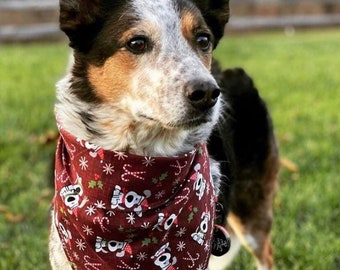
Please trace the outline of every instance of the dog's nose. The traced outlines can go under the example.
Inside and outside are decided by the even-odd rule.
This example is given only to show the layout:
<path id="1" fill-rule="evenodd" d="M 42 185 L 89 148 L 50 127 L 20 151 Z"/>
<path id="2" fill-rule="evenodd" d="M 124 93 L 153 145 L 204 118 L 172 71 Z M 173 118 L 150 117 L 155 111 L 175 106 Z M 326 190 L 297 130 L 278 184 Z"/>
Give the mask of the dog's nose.
<path id="1" fill-rule="evenodd" d="M 191 105 L 197 109 L 202 110 L 206 110 L 212 108 L 216 103 L 220 94 L 220 90 L 219 88 L 215 83 L 195 80 L 187 84 L 186 89 L 186 95 L 187 99 Z"/>

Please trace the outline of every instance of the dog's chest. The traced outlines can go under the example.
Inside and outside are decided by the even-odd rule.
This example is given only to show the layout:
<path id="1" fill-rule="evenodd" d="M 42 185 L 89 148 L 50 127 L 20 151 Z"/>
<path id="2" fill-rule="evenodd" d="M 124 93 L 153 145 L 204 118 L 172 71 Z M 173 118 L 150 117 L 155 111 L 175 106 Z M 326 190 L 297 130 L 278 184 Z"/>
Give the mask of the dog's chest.
<path id="1" fill-rule="evenodd" d="M 94 269 L 147 269 L 181 269 L 206 269 L 210 253 L 215 211 L 215 196 L 210 175 L 208 154 L 205 145 L 198 145 L 194 151 L 182 156 L 167 158 L 137 156 L 118 152 L 106 151 L 85 141 L 79 140 L 61 129 L 61 135 L 56 155 L 56 191 L 54 201 L 57 228 L 68 258 L 77 269 L 88 269 L 84 265 L 90 266 Z"/>

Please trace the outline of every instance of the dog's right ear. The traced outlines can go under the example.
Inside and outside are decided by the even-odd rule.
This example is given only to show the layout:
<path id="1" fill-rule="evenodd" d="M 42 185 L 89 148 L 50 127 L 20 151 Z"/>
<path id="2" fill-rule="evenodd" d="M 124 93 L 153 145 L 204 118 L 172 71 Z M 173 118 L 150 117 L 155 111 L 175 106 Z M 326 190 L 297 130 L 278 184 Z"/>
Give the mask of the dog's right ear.
<path id="1" fill-rule="evenodd" d="M 214 47 L 216 47 L 219 41 L 223 35 L 225 26 L 229 19 L 230 13 L 229 4 L 229 0 L 192 0 L 200 10 L 208 25 L 211 29 L 215 37 L 215 42 Z"/>
<path id="2" fill-rule="evenodd" d="M 60 0 L 60 14 L 59 18 L 61 31 L 62 29 L 68 37 L 70 41 L 70 46 L 75 49 L 82 51 L 87 50 L 91 44 L 98 30 L 102 27 L 103 21 L 100 16 L 102 8 L 101 9 L 102 0 Z"/>

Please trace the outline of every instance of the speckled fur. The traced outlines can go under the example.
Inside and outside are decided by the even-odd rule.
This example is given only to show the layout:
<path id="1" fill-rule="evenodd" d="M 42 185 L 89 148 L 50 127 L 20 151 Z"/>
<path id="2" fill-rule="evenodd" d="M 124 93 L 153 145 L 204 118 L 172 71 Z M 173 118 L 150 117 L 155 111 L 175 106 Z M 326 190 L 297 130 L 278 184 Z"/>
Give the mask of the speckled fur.
<path id="1" fill-rule="evenodd" d="M 154 156 L 172 156 L 191 151 L 196 143 L 207 141 L 213 127 L 217 123 L 221 108 L 221 100 L 217 101 L 214 107 L 201 113 L 188 104 L 185 91 L 188 84 L 198 80 L 218 86 L 210 71 L 212 51 L 221 36 L 221 30 L 228 19 L 228 1 L 217 1 L 222 14 L 219 23 L 212 22 L 213 26 L 220 31 L 213 32 L 204 19 L 216 16 L 210 13 L 214 11 L 219 15 L 219 11 L 209 7 L 205 1 L 169 0 L 158 1 L 140 0 L 125 1 L 118 3 L 103 0 L 87 1 L 74 0 L 70 1 L 60 0 L 61 11 L 60 20 L 62 29 L 70 38 L 70 46 L 74 49 L 69 72 L 57 85 L 57 102 L 55 108 L 57 119 L 67 131 L 80 138 L 109 150 L 126 151 L 134 154 Z M 53 225 L 52 225 L 50 239 L 50 260 L 53 269 L 72 269 L 62 249 L 62 244 Z M 134 55 L 127 51 L 125 44 L 130 38 L 141 35 L 146 36 L 151 40 L 152 49 L 141 55 Z M 194 40 L 197 31 L 206 31 L 212 38 L 209 51 L 203 52 L 197 49 Z M 211 160 L 211 169 L 217 193 L 219 188 L 220 175 L 218 163 Z M 190 16 L 185 26 L 183 17 Z M 207 14 L 200 13 L 202 6 Z"/>

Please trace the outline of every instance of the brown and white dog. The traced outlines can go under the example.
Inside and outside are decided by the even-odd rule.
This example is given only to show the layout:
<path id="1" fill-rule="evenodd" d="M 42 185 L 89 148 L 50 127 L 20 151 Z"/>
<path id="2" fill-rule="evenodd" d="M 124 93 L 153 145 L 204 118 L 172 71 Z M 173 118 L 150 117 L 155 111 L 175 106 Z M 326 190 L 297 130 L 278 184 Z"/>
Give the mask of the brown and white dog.
<path id="1" fill-rule="evenodd" d="M 58 125 L 62 135 L 58 145 L 57 155 L 56 188 L 50 238 L 50 260 L 53 269 L 187 269 L 192 268 L 207 269 L 211 246 L 211 236 L 214 213 L 208 212 L 213 209 L 214 197 L 221 191 L 219 200 L 230 213 L 228 217 L 228 228 L 237 235 L 256 257 L 260 269 L 272 269 L 273 261 L 269 236 L 272 218 L 271 205 L 278 168 L 276 147 L 271 124 L 266 108 L 248 76 L 240 69 L 222 72 L 213 65 L 212 52 L 223 34 L 225 25 L 229 18 L 229 0 L 163 0 L 159 1 L 139 0 L 114 1 L 106 0 L 60 0 L 60 27 L 68 36 L 73 52 L 73 59 L 70 71 L 57 85 L 57 102 L 55 108 Z M 160 189 L 157 194 L 148 189 L 150 182 L 139 183 L 141 191 L 135 192 L 132 179 L 146 181 L 147 172 L 140 168 L 138 172 L 130 170 L 134 165 L 126 163 L 120 165 L 124 173 L 118 183 L 109 178 L 105 183 L 103 179 L 119 169 L 112 159 L 122 160 L 131 154 L 133 159 L 137 159 L 147 167 L 152 165 L 155 157 L 176 157 L 176 163 L 168 165 L 183 171 L 180 162 L 195 163 L 177 190 L 178 179 L 172 179 L 172 197 L 165 200 L 164 205 L 171 207 L 171 203 L 182 206 L 177 210 L 164 210 L 159 204 L 154 210 L 158 214 L 141 224 L 141 232 L 131 227 L 136 219 L 149 213 L 155 200 L 167 196 L 161 189 L 170 172 L 166 171 L 158 178 L 149 179 Z M 128 225 L 112 227 L 110 217 L 119 216 L 118 209 L 124 211 Z M 194 191 L 194 202 L 205 201 L 202 207 L 183 204 L 191 200 L 185 192 L 190 189 Z M 136 237 L 141 241 L 140 246 L 148 246 L 147 252 L 141 251 L 134 253 L 133 241 Z M 101 171 L 92 175 L 86 171 L 91 162 L 103 167 Z M 181 224 L 192 222 L 196 232 L 189 234 Z M 167 239 L 170 229 L 177 238 L 175 247 Z M 153 231 L 165 233 L 163 239 L 151 236 Z M 205 145 L 209 141 L 208 147 L 212 158 L 207 158 Z M 189 210 L 188 219 L 184 220 L 180 213 Z M 92 231 L 97 226 L 107 238 Z M 204 249 L 204 253 L 195 253 L 195 245 Z M 218 222 L 224 224 L 226 220 L 222 213 Z M 109 254 L 115 260 L 106 262 Z M 102 214 L 96 217 L 92 216 L 96 211 Z M 119 234 L 125 230 L 129 233 L 123 236 Z M 143 266 L 142 261 L 147 261 L 149 266 Z M 100 192 L 91 193 L 96 187 Z M 105 156 L 113 156 L 108 162 Z M 173 255 L 176 249 L 181 255 Z"/>

